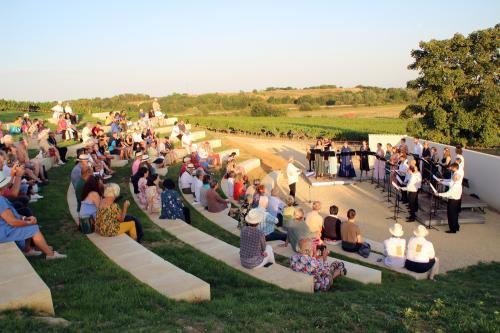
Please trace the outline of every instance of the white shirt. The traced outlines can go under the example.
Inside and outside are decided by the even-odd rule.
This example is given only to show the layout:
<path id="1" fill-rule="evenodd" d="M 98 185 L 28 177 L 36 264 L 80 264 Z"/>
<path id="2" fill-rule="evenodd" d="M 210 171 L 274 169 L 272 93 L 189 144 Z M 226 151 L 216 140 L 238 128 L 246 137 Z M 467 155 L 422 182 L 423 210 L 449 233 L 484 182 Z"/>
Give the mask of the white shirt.
<path id="1" fill-rule="evenodd" d="M 421 143 L 419 141 L 418 143 L 414 144 L 413 151 L 413 153 L 418 155 L 419 156 L 423 155 L 422 154 L 423 147 Z"/>
<path id="2" fill-rule="evenodd" d="M 92 130 L 90 128 L 86 127 L 85 126 L 82 130 L 82 139 L 84 143 L 88 143 L 86 142 L 92 141 Z"/>
<path id="3" fill-rule="evenodd" d="M 456 158 L 460 158 L 461 161 L 459 165 L 459 171 L 462 171 L 462 174 L 464 174 L 464 169 L 465 161 L 463 155 L 459 154 L 458 155 L 457 153 Z"/>
<path id="4" fill-rule="evenodd" d="M 190 147 L 192 143 L 191 134 L 184 134 L 182 137 L 182 145 L 184 148 L 189 147 Z"/>
<path id="5" fill-rule="evenodd" d="M 201 159 L 205 159 L 208 158 L 208 153 L 201 145 L 198 149 L 198 154 Z"/>
<path id="6" fill-rule="evenodd" d="M 171 136 L 172 137 L 177 137 L 180 133 L 179 127 L 176 125 L 174 125 L 172 129 Z"/>
<path id="7" fill-rule="evenodd" d="M 233 198 L 234 190 L 234 178 L 228 178 L 227 181 L 227 193 L 229 198 Z"/>
<path id="8" fill-rule="evenodd" d="M 418 192 L 421 186 L 421 180 L 422 182 L 421 174 L 417 172 L 411 174 L 409 178 L 407 186 L 402 189 L 405 190 L 409 192 Z"/>
<path id="9" fill-rule="evenodd" d="M 462 187 L 463 175 L 461 172 L 458 172 L 454 173 L 450 182 L 449 183 L 449 187 L 448 191 L 443 193 L 439 193 L 438 196 L 445 198 L 456 200 L 460 200 L 462 195 Z"/>
<path id="10" fill-rule="evenodd" d="M 195 174 L 197 173 L 195 171 L 193 175 L 192 176 L 191 187 L 191 191 L 194 195 L 195 193 L 195 187 L 196 179 L 197 179 Z"/>
<path id="11" fill-rule="evenodd" d="M 401 175 L 406 173 L 408 169 L 408 162 L 405 158 L 405 160 L 399 164 L 398 170 L 398 172 L 399 170 Z"/>
<path id="12" fill-rule="evenodd" d="M 290 185 L 297 182 L 300 173 L 300 169 L 299 169 L 292 164 L 294 163 L 288 163 L 287 169 L 287 173 L 288 183 Z"/>
<path id="13" fill-rule="evenodd" d="M 397 267 L 401 268 L 404 267 L 406 258 L 405 255 L 406 244 L 406 240 L 402 238 L 392 237 L 391 238 L 384 240 L 384 255 L 386 256 L 384 260 L 385 265 L 391 267 Z"/>
<path id="14" fill-rule="evenodd" d="M 407 251 L 406 255 L 408 260 L 415 262 L 422 263 L 427 263 L 435 257 L 435 251 L 432 243 L 428 241 L 422 237 L 411 237 L 408 243 Z"/>
<path id="15" fill-rule="evenodd" d="M 181 189 L 187 188 L 191 188 L 192 181 L 193 179 L 191 175 L 190 175 L 188 171 L 185 171 L 181 176 L 180 181 Z"/>
<path id="16" fill-rule="evenodd" d="M 71 106 L 67 105 L 64 109 L 64 112 L 67 113 L 72 114 L 73 112 Z"/>
<path id="17" fill-rule="evenodd" d="M 203 188 L 203 183 L 201 179 L 195 178 L 193 182 L 194 184 L 194 191 L 195 199 L 197 202 L 201 202 L 201 193 L 200 193 L 202 186 Z"/>
<path id="18" fill-rule="evenodd" d="M 143 140 L 141 134 L 141 133 L 134 132 L 132 135 L 133 141 L 136 143 L 141 143 Z"/>

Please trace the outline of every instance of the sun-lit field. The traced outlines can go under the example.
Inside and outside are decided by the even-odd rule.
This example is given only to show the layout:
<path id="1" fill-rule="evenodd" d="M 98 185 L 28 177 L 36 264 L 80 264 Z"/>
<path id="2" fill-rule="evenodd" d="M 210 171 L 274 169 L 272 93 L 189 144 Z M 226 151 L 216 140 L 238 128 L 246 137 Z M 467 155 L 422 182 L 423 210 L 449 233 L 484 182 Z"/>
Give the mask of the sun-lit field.
<path id="1" fill-rule="evenodd" d="M 398 118 L 400 113 L 405 107 L 407 105 L 401 104 L 395 105 L 367 106 L 345 106 L 323 107 L 321 109 L 310 111 L 299 111 L 296 107 L 286 114 L 289 117 L 295 118 L 310 117 L 331 117 L 354 118 Z"/>

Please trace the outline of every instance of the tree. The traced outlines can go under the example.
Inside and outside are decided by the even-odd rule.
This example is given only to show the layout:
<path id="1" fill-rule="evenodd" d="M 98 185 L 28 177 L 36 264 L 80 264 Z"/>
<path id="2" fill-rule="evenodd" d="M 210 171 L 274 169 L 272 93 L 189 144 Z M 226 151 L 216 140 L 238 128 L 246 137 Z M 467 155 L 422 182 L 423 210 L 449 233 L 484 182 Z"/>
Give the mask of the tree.
<path id="1" fill-rule="evenodd" d="M 499 65 L 498 50 L 500 46 L 500 24 L 492 28 L 474 32 L 466 37 L 460 34 L 455 34 L 452 39 L 442 40 L 432 40 L 428 42 L 420 42 L 419 49 L 413 50 L 411 54 L 415 61 L 407 68 L 420 71 L 418 78 L 407 83 L 408 87 L 418 90 L 417 102 L 410 105 L 401 113 L 401 117 L 406 118 L 421 116 L 411 120 L 408 124 L 408 130 L 411 134 L 418 135 L 437 141 L 450 144 L 457 143 L 465 145 L 492 146 L 499 144 L 500 112 Z"/>
<path id="2" fill-rule="evenodd" d="M 286 114 L 286 111 L 275 107 L 272 105 L 262 102 L 255 102 L 251 107 L 250 114 L 254 117 L 259 117 L 268 116 L 275 117 L 282 116 Z"/>

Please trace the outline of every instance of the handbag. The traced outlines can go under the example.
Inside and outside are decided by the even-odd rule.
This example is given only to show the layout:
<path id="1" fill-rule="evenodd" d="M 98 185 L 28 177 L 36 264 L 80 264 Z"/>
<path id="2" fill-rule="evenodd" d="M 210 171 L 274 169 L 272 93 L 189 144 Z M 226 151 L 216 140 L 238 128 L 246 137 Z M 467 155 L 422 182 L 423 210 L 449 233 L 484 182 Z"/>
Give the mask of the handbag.
<path id="1" fill-rule="evenodd" d="M 91 216 L 84 216 L 79 218 L 79 227 L 80 231 L 84 234 L 90 234 L 94 232 L 95 228 L 95 221 L 93 217 Z"/>

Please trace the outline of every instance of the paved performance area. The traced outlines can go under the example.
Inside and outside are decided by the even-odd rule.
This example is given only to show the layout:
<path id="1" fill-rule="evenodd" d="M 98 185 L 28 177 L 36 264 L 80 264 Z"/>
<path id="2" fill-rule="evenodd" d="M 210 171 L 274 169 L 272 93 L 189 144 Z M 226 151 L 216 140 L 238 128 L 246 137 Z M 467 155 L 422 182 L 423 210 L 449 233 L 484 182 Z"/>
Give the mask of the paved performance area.
<path id="1" fill-rule="evenodd" d="M 442 273 L 476 264 L 480 262 L 500 261 L 500 244 L 498 240 L 500 236 L 500 215 L 486 208 L 486 224 L 462 224 L 458 234 L 448 234 L 444 232 L 448 229 L 447 225 L 437 226 L 437 230 L 431 228 L 428 238 L 434 245 L 437 255 L 440 259 L 440 269 Z M 366 238 L 381 242 L 390 236 L 388 229 L 395 221 L 389 218 L 394 215 L 393 210 L 384 193 L 368 180 L 351 185 L 337 185 L 325 187 L 315 187 L 311 189 L 311 199 L 321 201 L 323 214 L 328 214 L 329 205 L 336 204 L 339 208 L 339 217 L 345 220 L 347 209 L 354 208 L 357 212 L 357 222 Z M 288 157 L 293 155 L 298 167 L 307 169 L 305 150 L 307 142 L 284 141 L 232 136 L 224 139 L 231 145 L 239 147 L 242 155 L 258 157 L 265 172 L 276 170 L 284 170 L 278 181 L 282 197 L 288 194 L 285 170 Z M 304 207 L 310 207 L 309 200 L 309 187 L 304 178 L 300 178 L 297 187 L 297 202 Z M 410 223 L 405 222 L 407 212 L 401 212 L 399 220 L 405 230 L 404 238 L 409 239 L 418 223 L 414 222 Z M 353 160 L 356 171 L 359 177 L 359 164 L 357 160 Z"/>

